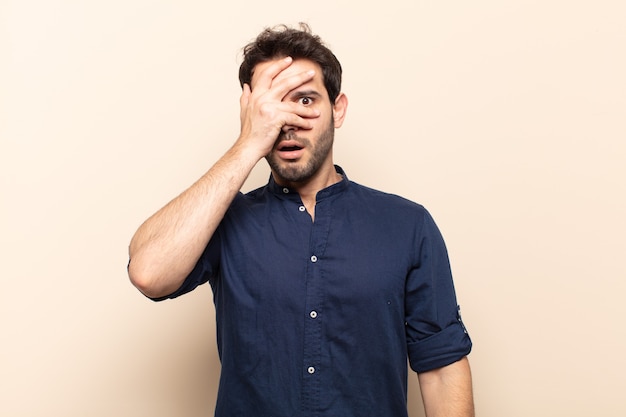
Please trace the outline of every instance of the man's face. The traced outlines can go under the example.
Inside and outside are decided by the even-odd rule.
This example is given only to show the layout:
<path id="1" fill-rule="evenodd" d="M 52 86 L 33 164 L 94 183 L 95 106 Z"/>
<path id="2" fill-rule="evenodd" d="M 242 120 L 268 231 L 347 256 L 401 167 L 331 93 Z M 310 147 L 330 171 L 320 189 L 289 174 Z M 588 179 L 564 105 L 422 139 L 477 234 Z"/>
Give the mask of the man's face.
<path id="1" fill-rule="evenodd" d="M 304 182 L 310 179 L 324 166 L 328 165 L 332 166 L 332 148 L 334 137 L 335 122 L 333 118 L 333 109 L 322 79 L 322 71 L 318 64 L 305 59 L 298 59 L 275 77 L 274 81 L 312 69 L 316 71 L 313 79 L 297 87 L 288 93 L 282 100 L 317 109 L 320 111 L 320 116 L 309 120 L 313 123 L 313 128 L 307 130 L 287 125 L 283 127 L 271 151 L 266 157 L 278 183 Z M 256 74 L 272 62 L 259 63 L 255 68 Z M 255 79 L 254 74 L 251 81 L 251 88 L 254 89 Z"/>

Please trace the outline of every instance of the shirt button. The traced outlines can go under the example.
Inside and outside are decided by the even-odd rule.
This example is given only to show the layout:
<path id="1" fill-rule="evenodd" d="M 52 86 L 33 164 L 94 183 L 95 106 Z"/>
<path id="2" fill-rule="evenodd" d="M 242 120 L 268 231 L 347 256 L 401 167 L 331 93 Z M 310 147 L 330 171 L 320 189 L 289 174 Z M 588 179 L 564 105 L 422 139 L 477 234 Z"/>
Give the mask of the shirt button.
<path id="1" fill-rule="evenodd" d="M 289 193 L 289 189 L 285 187 L 285 188 L 282 189 L 283 193 L 287 194 Z"/>
<path id="2" fill-rule="evenodd" d="M 310 259 L 313 263 L 317 262 L 318 258 L 314 255 L 313 256 L 312 255 Z"/>
<path id="3" fill-rule="evenodd" d="M 300 206 L 299 209 L 300 212 L 304 212 L 306 210 L 305 206 Z"/>
<path id="4" fill-rule="evenodd" d="M 315 368 L 313 367 L 309 367 L 307 370 L 309 374 L 311 374 L 315 373 Z"/>
<path id="5" fill-rule="evenodd" d="M 311 311 L 310 313 L 310 317 L 314 319 L 318 316 L 318 313 L 315 311 Z"/>

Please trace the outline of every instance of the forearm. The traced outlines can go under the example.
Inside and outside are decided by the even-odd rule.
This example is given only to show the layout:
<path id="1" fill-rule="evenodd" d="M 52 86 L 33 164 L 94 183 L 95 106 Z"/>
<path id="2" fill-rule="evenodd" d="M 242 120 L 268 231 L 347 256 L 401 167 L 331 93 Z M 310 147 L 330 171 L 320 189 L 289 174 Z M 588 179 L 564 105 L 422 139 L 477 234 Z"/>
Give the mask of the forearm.
<path id="1" fill-rule="evenodd" d="M 255 95 L 248 84 L 244 84 L 240 102 L 241 131 L 238 140 L 220 160 L 199 180 L 142 224 L 131 241 L 129 275 L 133 284 L 145 294 L 152 297 L 165 296 L 178 289 L 197 262 L 228 208 L 257 162 L 271 151 L 282 128 L 286 125 L 304 129 L 311 129 L 311 118 L 319 117 L 319 111 L 292 103 L 281 102 L 288 92 L 310 80 L 314 74 L 309 71 L 293 75 L 273 85 L 273 79 L 292 63 L 291 57 L 276 61 L 259 72 Z"/>
<path id="2" fill-rule="evenodd" d="M 474 417 L 474 409 L 471 374 L 468 358 L 464 357 L 463 359 L 450 365 L 430 371 L 418 374 L 426 415 L 428 417 Z"/>
<path id="3" fill-rule="evenodd" d="M 132 282 L 140 291 L 151 297 L 160 297 L 171 293 L 177 289 L 194 267 L 231 203 L 260 157 L 245 147 L 236 143 L 211 169 L 190 187 L 144 222 L 132 238 L 129 249 L 130 256 L 129 275 Z"/>

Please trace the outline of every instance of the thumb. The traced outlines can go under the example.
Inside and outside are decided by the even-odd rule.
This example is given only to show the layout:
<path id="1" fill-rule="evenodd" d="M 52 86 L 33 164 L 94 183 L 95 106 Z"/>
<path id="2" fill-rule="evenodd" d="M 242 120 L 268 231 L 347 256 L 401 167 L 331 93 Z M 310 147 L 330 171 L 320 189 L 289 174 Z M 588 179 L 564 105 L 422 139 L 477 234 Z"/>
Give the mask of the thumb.
<path id="1" fill-rule="evenodd" d="M 251 91 L 250 87 L 246 82 L 244 85 L 243 83 L 242 93 L 240 97 L 240 119 L 241 123 L 243 123 L 249 100 L 250 94 L 251 96 Z"/>
<path id="2" fill-rule="evenodd" d="M 240 99 L 240 104 L 243 109 L 247 106 L 251 92 L 251 90 L 249 84 L 245 83 L 244 82 L 242 89 L 242 93 Z"/>

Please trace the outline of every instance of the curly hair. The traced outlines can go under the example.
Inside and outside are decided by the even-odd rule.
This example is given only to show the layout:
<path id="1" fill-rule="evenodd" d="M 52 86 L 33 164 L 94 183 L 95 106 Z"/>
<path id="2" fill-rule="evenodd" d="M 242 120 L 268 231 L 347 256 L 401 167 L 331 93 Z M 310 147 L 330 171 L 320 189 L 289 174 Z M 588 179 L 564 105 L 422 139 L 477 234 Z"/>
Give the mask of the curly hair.
<path id="1" fill-rule="evenodd" d="M 243 61 L 239 69 L 239 80 L 242 87 L 245 83 L 250 84 L 255 66 L 260 63 L 289 56 L 295 59 L 308 59 L 318 64 L 322 68 L 323 81 L 331 102 L 334 103 L 341 90 L 341 83 L 342 69 L 339 61 L 329 48 L 322 41 L 319 36 L 313 34 L 309 26 L 305 23 L 299 23 L 299 29 L 291 28 L 283 24 L 264 29 L 255 39 L 243 48 Z"/>

